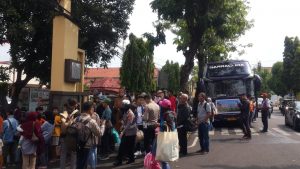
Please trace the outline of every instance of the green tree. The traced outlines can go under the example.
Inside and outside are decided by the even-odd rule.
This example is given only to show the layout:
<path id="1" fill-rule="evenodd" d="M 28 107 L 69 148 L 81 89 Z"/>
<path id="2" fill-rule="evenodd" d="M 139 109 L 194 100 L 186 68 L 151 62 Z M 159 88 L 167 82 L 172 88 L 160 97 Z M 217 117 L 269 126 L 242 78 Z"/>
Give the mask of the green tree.
<path id="1" fill-rule="evenodd" d="M 153 44 L 151 40 L 144 41 L 142 38 L 138 38 L 131 33 L 129 37 L 130 43 L 126 47 L 126 49 L 122 59 L 122 63 L 120 71 L 120 75 L 121 85 L 131 92 L 150 92 L 155 90 L 156 86 L 154 80 L 154 70 L 153 53 L 154 49 Z"/>
<path id="2" fill-rule="evenodd" d="M 200 77 L 202 76 L 203 68 L 206 58 L 213 56 L 207 54 L 211 54 L 210 49 L 211 46 L 208 41 L 215 43 L 214 47 L 224 50 L 228 45 L 232 45 L 232 42 L 236 40 L 244 31 L 250 27 L 250 23 L 246 20 L 247 10 L 246 1 L 236 0 L 184 0 L 180 1 L 172 0 L 153 0 L 151 4 L 153 10 L 157 12 L 159 17 L 160 22 L 165 22 L 176 30 L 175 32 L 178 37 L 175 41 L 178 47 L 177 49 L 184 52 L 183 53 L 185 57 L 185 62 L 181 69 L 180 80 L 180 86 L 182 90 L 185 89 L 189 76 L 192 71 L 194 64 L 194 57 L 198 59 Z M 215 54 L 213 57 L 217 57 Z"/>
<path id="3" fill-rule="evenodd" d="M 258 66 L 256 73 L 257 74 L 261 77 L 262 81 L 261 88 L 259 92 L 260 93 L 264 92 L 271 93 L 271 90 L 269 86 L 270 81 L 272 74 L 268 71 L 261 68 L 263 67 L 260 67 L 260 63 L 259 61 Z"/>
<path id="4" fill-rule="evenodd" d="M 0 107 L 1 107 L 5 109 L 7 105 L 7 102 L 6 97 L 8 93 L 8 85 L 7 81 L 9 80 L 9 68 L 7 67 L 0 66 Z"/>
<path id="5" fill-rule="evenodd" d="M 10 44 L 11 67 L 16 69 L 17 74 L 16 82 L 12 85 L 13 89 L 12 100 L 12 107 L 17 104 L 20 91 L 31 79 L 35 77 L 40 79 L 43 84 L 50 81 L 51 58 L 52 40 L 52 21 L 54 16 L 58 14 L 62 14 L 63 9 L 59 5 L 56 0 L 43 1 L 39 0 L 0 0 L 0 44 L 6 43 Z M 109 1 L 95 0 L 91 1 L 81 0 L 72 1 L 72 11 L 70 19 L 77 23 L 80 28 L 79 37 L 79 48 L 86 50 L 86 63 L 89 64 L 100 62 L 100 66 L 105 66 L 113 56 L 118 55 L 117 47 L 120 39 L 125 39 L 129 25 L 128 19 L 133 9 L 134 0 L 113 0 Z M 27 76 L 23 79 L 21 78 L 23 73 Z"/>
<path id="6" fill-rule="evenodd" d="M 169 78 L 164 80 L 168 80 L 168 90 L 170 90 L 174 92 L 174 93 L 178 93 L 180 89 L 180 71 L 180 67 L 178 63 L 173 63 L 173 61 L 169 62 L 169 60 L 167 60 L 165 65 L 162 67 L 161 72 L 164 72 L 167 76 Z"/>
<path id="7" fill-rule="evenodd" d="M 284 73 L 283 79 L 286 85 L 287 89 L 289 89 L 289 93 L 291 93 L 295 94 L 299 92 L 300 92 L 300 88 L 299 84 L 300 82 L 300 42 L 298 38 L 299 37 L 286 37 L 284 43 L 283 63 L 283 75 Z"/>
<path id="8" fill-rule="evenodd" d="M 276 62 L 272 67 L 272 75 L 268 82 L 268 85 L 270 88 L 274 93 L 283 97 L 286 93 L 287 95 L 287 88 L 285 84 L 286 84 L 283 79 L 283 62 Z"/>
<path id="9" fill-rule="evenodd" d="M 285 37 L 284 44 L 283 61 L 283 71 L 285 75 L 289 75 L 291 74 L 291 70 L 293 66 L 293 63 L 295 51 L 294 44 L 294 39 L 289 37 Z M 285 82 L 288 89 L 291 89 L 292 87 L 292 76 L 284 76 L 283 78 Z M 295 43 L 298 43 L 297 40 Z"/>

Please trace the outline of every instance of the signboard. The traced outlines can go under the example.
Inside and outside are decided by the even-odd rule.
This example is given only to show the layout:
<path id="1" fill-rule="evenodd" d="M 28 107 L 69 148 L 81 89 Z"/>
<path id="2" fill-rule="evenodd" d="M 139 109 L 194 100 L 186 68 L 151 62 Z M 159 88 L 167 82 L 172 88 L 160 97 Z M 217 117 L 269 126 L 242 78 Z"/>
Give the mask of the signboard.
<path id="1" fill-rule="evenodd" d="M 68 82 L 74 83 L 76 82 L 80 82 L 81 80 L 81 71 L 82 73 L 81 66 L 81 62 L 75 60 L 67 59 L 65 61 L 65 81 Z"/>
<path id="2" fill-rule="evenodd" d="M 218 114 L 226 114 L 231 113 L 232 115 L 232 113 L 236 114 L 240 113 L 240 109 L 238 105 L 240 102 L 240 100 L 238 99 L 220 99 L 216 100 L 216 105 L 218 112 Z"/>
<path id="3" fill-rule="evenodd" d="M 29 111 L 35 111 L 36 107 L 40 106 L 44 108 L 44 110 L 47 110 L 49 103 L 49 90 L 45 89 L 35 88 L 30 88 L 30 96 L 29 107 Z"/>
<path id="4" fill-rule="evenodd" d="M 226 68 L 241 67 L 245 67 L 246 66 L 245 63 L 222 63 L 224 64 L 212 65 L 208 66 L 208 69 L 219 69 Z"/>
<path id="5" fill-rule="evenodd" d="M 207 64 L 206 73 L 206 77 L 219 77 L 230 76 L 249 75 L 251 74 L 251 71 L 249 63 L 245 61 L 230 61 L 232 62 L 227 61 L 229 62 L 225 62 L 211 63 Z"/>

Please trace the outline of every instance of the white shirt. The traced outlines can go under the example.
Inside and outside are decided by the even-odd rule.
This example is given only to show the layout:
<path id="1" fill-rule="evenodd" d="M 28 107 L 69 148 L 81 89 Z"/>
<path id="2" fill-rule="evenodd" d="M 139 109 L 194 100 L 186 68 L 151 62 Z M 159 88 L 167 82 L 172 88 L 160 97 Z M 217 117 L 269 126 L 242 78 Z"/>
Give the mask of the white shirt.
<path id="1" fill-rule="evenodd" d="M 208 113 L 209 114 L 211 110 L 211 108 L 210 104 L 205 101 L 203 103 L 199 102 L 197 110 L 198 117 L 198 121 L 201 122 L 203 122 L 206 118 Z M 206 108 L 205 106 L 206 104 Z"/>
<path id="2" fill-rule="evenodd" d="M 262 107 L 265 108 L 270 108 L 271 107 L 270 102 L 268 98 L 266 98 L 266 99 L 262 101 Z"/>
<path id="3" fill-rule="evenodd" d="M 142 118 L 144 110 L 145 109 L 141 106 L 138 106 L 137 109 L 137 122 L 136 120 L 137 125 L 142 125 L 143 123 L 143 119 Z"/>

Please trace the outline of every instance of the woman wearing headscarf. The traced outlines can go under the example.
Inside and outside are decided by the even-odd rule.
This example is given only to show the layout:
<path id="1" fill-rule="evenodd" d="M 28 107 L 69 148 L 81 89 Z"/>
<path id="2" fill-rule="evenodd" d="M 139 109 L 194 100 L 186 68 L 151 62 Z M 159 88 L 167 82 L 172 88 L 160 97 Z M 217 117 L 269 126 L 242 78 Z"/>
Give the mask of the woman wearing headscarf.
<path id="1" fill-rule="evenodd" d="M 164 132 L 165 131 L 174 131 L 176 129 L 175 118 L 175 111 L 174 113 L 171 109 L 171 104 L 170 100 L 166 99 L 164 99 L 160 101 L 159 104 L 161 110 L 160 119 L 160 131 Z M 162 161 L 161 163 L 162 169 L 171 169 L 171 168 L 168 162 L 164 162 Z"/>
<path id="2" fill-rule="evenodd" d="M 26 121 L 20 126 L 21 134 L 21 136 L 19 144 L 21 145 L 23 163 L 22 168 L 25 169 L 35 169 L 36 161 L 36 156 L 38 149 L 40 149 L 39 145 L 43 145 L 44 143 L 44 139 L 42 133 L 41 126 L 40 124 L 36 122 L 37 118 L 37 114 L 36 112 L 32 112 L 27 115 Z"/>
<path id="3" fill-rule="evenodd" d="M 129 164 L 134 162 L 135 161 L 134 156 L 135 142 L 137 130 L 137 126 L 136 125 L 134 112 L 136 108 L 134 105 L 127 104 L 123 106 L 125 111 L 126 109 L 127 113 L 123 115 L 125 116 L 124 120 L 124 129 L 121 133 L 120 135 L 121 139 L 121 143 L 119 149 L 117 160 L 114 164 L 116 166 L 122 165 L 122 159 L 125 154 L 128 153 L 128 157 L 129 159 L 126 164 Z"/>

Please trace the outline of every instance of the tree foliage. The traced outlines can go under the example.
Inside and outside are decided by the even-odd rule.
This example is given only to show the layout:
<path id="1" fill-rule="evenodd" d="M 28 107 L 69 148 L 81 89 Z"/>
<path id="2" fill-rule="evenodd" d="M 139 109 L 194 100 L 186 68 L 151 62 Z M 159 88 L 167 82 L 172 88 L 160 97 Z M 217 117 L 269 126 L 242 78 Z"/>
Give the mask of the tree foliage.
<path id="1" fill-rule="evenodd" d="M 272 75 L 268 82 L 268 85 L 270 88 L 274 93 L 283 97 L 286 93 L 287 95 L 287 89 L 284 81 L 283 80 L 283 62 L 276 62 L 272 67 Z"/>
<path id="2" fill-rule="evenodd" d="M 11 67 L 16 69 L 17 75 L 16 81 L 13 85 L 14 89 L 12 105 L 16 105 L 20 91 L 30 80 L 35 77 L 46 83 L 50 81 L 51 56 L 52 42 L 52 21 L 54 16 L 61 13 L 61 9 L 56 0 L 43 1 L 39 0 L 0 0 L 0 44 L 8 42 L 10 45 Z M 72 20 L 76 22 L 80 27 L 79 40 L 79 47 L 85 50 L 87 58 L 87 64 L 98 63 L 100 60 L 100 65 L 104 66 L 109 62 L 112 57 L 118 54 L 117 48 L 119 40 L 126 36 L 126 32 L 129 26 L 128 18 L 133 9 L 134 0 L 113 0 L 109 1 L 97 0 L 91 1 L 77 0 L 72 2 Z M 22 74 L 26 74 L 26 78 L 22 79 Z"/>
<path id="3" fill-rule="evenodd" d="M 7 83 L 9 79 L 9 67 L 0 66 L 0 106 L 2 109 L 6 109 L 7 103 L 6 97 L 8 93 L 8 83 Z"/>
<path id="4" fill-rule="evenodd" d="M 250 23 L 246 20 L 247 10 L 246 1 L 238 0 L 184 0 L 180 1 L 172 0 L 153 0 L 151 4 L 153 10 L 157 12 L 161 22 L 166 23 L 174 30 L 173 32 L 178 36 L 175 42 L 177 45 L 177 49 L 183 52 L 186 60 L 181 70 L 180 84 L 182 89 L 186 88 L 189 75 L 192 71 L 194 64 L 194 58 L 197 57 L 199 66 L 199 76 L 203 70 L 203 66 L 207 57 L 220 57 L 227 56 L 223 53 L 227 53 L 228 49 L 232 50 L 232 44 L 244 31 L 250 27 Z"/>
<path id="5" fill-rule="evenodd" d="M 178 93 L 180 89 L 180 67 L 178 63 L 173 63 L 173 61 L 169 62 L 171 61 L 167 60 L 165 65 L 162 67 L 161 72 L 163 72 L 167 75 L 168 79 L 163 79 L 168 81 L 168 89 L 169 91 L 173 91 L 174 93 Z"/>
<path id="6" fill-rule="evenodd" d="M 271 93 L 271 88 L 270 90 L 269 82 L 271 78 L 272 74 L 271 76 L 271 73 L 266 70 L 261 69 L 263 70 L 255 72 L 261 77 L 262 81 L 261 86 L 260 93 L 267 92 L 267 93 Z"/>
<path id="7" fill-rule="evenodd" d="M 96 63 L 100 63 L 101 66 L 106 66 L 107 63 L 110 62 L 111 58 L 119 54 L 117 48 L 121 39 L 125 39 L 127 35 L 127 31 L 130 24 L 128 20 L 129 16 L 132 12 L 133 8 L 134 0 L 112 0 L 108 1 L 98 0 L 89 1 L 85 0 L 76 0 L 72 2 L 72 16 L 77 22 L 80 28 L 79 37 L 79 47 L 86 50 L 87 60 L 87 64 Z"/>
<path id="8" fill-rule="evenodd" d="M 284 43 L 283 62 L 283 75 L 284 73 L 283 79 L 286 85 L 287 89 L 289 89 L 289 92 L 292 93 L 296 94 L 296 93 L 300 92 L 300 88 L 299 83 L 300 85 L 300 42 L 298 38 L 299 37 L 286 37 Z"/>
<path id="9" fill-rule="evenodd" d="M 261 86 L 260 91 L 257 91 L 258 96 L 261 93 L 268 92 L 266 93 L 271 93 L 270 82 L 272 75 L 270 71 L 264 68 L 263 67 L 262 63 L 261 62 L 260 60 L 257 64 L 257 66 L 253 68 L 253 72 L 261 77 Z"/>
<path id="10" fill-rule="evenodd" d="M 154 43 L 150 40 L 144 41 L 143 38 L 138 38 L 131 33 L 129 37 L 130 43 L 126 47 L 126 49 L 122 59 L 122 63 L 120 71 L 120 75 L 121 85 L 131 92 L 150 92 L 155 90 L 156 86 L 154 80 L 154 64 L 153 59 Z"/>

